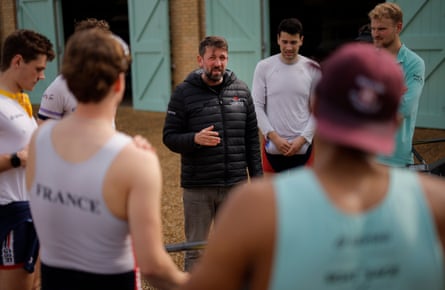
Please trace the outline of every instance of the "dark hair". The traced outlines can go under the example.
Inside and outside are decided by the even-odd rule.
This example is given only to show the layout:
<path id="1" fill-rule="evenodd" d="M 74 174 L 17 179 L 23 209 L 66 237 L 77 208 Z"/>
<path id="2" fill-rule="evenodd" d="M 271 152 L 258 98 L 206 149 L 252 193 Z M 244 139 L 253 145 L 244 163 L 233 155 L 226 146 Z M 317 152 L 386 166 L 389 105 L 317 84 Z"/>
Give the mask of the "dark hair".
<path id="1" fill-rule="evenodd" d="M 75 22 L 75 32 L 93 28 L 97 28 L 102 30 L 105 31 L 110 31 L 110 27 L 108 22 L 105 20 L 99 20 L 95 18 L 88 18 L 78 22 Z"/>
<path id="2" fill-rule="evenodd" d="M 4 42 L 1 60 L 0 71 L 4 71 L 8 69 L 14 56 L 21 55 L 24 61 L 27 63 L 34 60 L 38 58 L 39 55 L 46 55 L 48 61 L 52 61 L 55 57 L 55 53 L 53 49 L 53 46 L 49 39 L 43 35 L 31 30 L 23 29 L 19 29 L 8 35 Z"/>
<path id="3" fill-rule="evenodd" d="M 206 47 L 214 47 L 228 51 L 228 44 L 225 38 L 224 38 L 220 36 L 207 36 L 200 42 L 199 47 L 199 55 L 202 56 L 205 54 Z"/>
<path id="4" fill-rule="evenodd" d="M 303 35 L 303 26 L 301 22 L 296 18 L 286 18 L 281 21 L 278 27 L 277 31 L 277 35 L 280 35 L 281 32 L 285 32 L 292 35 L 300 34 L 300 36 Z"/>
<path id="5" fill-rule="evenodd" d="M 373 40 L 371 32 L 370 25 L 369 24 L 365 24 L 360 27 L 358 31 L 358 35 L 355 39 L 356 41 L 360 41 L 364 42 L 373 43 Z"/>
<path id="6" fill-rule="evenodd" d="M 80 103 L 97 103 L 103 100 L 118 77 L 120 73 L 126 72 L 129 66 L 130 58 L 128 47 L 122 39 L 115 35 L 96 28 L 75 32 L 68 40 L 66 49 L 64 55 L 61 72 L 67 83 L 68 87 Z"/>

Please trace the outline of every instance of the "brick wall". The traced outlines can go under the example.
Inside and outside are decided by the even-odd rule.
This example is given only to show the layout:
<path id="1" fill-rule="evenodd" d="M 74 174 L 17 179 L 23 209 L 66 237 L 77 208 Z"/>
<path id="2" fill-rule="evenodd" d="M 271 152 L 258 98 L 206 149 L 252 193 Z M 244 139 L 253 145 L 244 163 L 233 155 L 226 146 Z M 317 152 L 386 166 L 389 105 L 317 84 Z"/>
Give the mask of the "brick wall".
<path id="1" fill-rule="evenodd" d="M 3 44 L 3 40 L 12 32 L 16 29 L 16 17 L 15 0 L 1 0 L 0 3 L 0 51 L 1 53 L 1 48 Z"/>
<path id="2" fill-rule="evenodd" d="M 205 36 L 205 0 L 170 0 L 170 27 L 171 49 L 172 83 L 173 87 L 182 82 L 189 73 L 198 67 L 197 60 L 199 42 Z"/>

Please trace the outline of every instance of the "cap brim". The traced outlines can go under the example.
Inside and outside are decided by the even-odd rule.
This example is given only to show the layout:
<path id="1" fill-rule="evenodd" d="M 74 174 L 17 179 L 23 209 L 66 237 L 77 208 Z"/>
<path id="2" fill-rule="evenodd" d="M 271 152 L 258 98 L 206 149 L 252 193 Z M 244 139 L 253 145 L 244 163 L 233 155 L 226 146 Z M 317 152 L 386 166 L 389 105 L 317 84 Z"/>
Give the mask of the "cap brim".
<path id="1" fill-rule="evenodd" d="M 362 35 L 364 36 L 359 36 L 355 38 L 356 41 L 360 41 L 369 43 L 373 43 L 373 39 L 372 36 L 368 35 Z"/>
<path id="2" fill-rule="evenodd" d="M 359 122 L 355 123 L 352 119 L 349 123 L 336 123 L 331 120 L 322 118 L 318 118 L 316 123 L 317 125 L 317 134 L 321 137 L 335 143 L 345 146 L 356 148 L 368 152 L 376 154 L 389 155 L 393 153 L 395 142 L 395 133 L 397 129 L 396 121 L 389 122 L 373 123 L 364 124 Z M 359 126 L 355 124 L 361 124 Z"/>

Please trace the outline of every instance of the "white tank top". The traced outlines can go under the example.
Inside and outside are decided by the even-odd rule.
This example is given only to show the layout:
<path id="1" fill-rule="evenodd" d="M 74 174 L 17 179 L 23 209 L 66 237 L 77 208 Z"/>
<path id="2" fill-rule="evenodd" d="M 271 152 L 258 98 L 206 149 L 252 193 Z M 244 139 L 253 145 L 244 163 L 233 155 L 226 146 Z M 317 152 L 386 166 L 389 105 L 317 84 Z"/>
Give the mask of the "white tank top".
<path id="1" fill-rule="evenodd" d="M 0 94 L 0 155 L 5 154 L 10 154 L 22 150 L 27 146 L 34 131 L 37 127 L 37 123 L 33 117 L 29 117 L 26 111 L 22 108 L 18 102 L 10 98 L 4 96 Z M 8 203 L 16 201 L 26 201 L 28 198 L 25 183 L 25 169 L 22 167 L 10 169 L 0 173 L 0 205 L 8 204 Z"/>
<path id="2" fill-rule="evenodd" d="M 135 270 L 135 265 L 128 223 L 118 218 L 111 213 L 104 202 L 102 189 L 105 176 L 112 162 L 125 146 L 132 141 L 130 137 L 121 133 L 117 133 L 96 153 L 87 161 L 76 163 L 70 163 L 62 159 L 55 151 L 50 137 L 52 129 L 57 122 L 50 120 L 43 125 L 36 139 L 36 155 L 35 178 L 31 188 L 30 197 L 31 210 L 41 245 L 41 261 L 50 266 L 65 268 L 101 274 L 115 274 Z"/>

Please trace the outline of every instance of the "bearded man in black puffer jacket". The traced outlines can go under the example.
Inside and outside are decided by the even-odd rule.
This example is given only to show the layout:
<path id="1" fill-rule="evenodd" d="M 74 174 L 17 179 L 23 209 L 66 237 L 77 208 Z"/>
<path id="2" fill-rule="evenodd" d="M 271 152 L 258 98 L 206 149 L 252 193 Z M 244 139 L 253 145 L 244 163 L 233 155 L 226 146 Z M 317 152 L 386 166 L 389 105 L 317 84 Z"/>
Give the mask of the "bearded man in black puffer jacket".
<path id="1" fill-rule="evenodd" d="M 216 213 L 232 187 L 249 179 L 247 178 L 262 176 L 263 172 L 261 162 L 259 134 L 254 106 L 250 91 L 246 84 L 237 78 L 234 73 L 226 68 L 228 60 L 228 44 L 224 38 L 217 36 L 207 36 L 199 45 L 198 62 L 201 68 L 190 73 L 183 83 L 179 84 L 171 96 L 165 121 L 163 133 L 163 142 L 172 151 L 181 154 L 181 185 L 183 189 L 183 197 L 186 240 L 189 242 L 206 240 Z M 187 251 L 185 257 L 184 270 L 188 271 L 200 255 L 200 251 Z"/>

